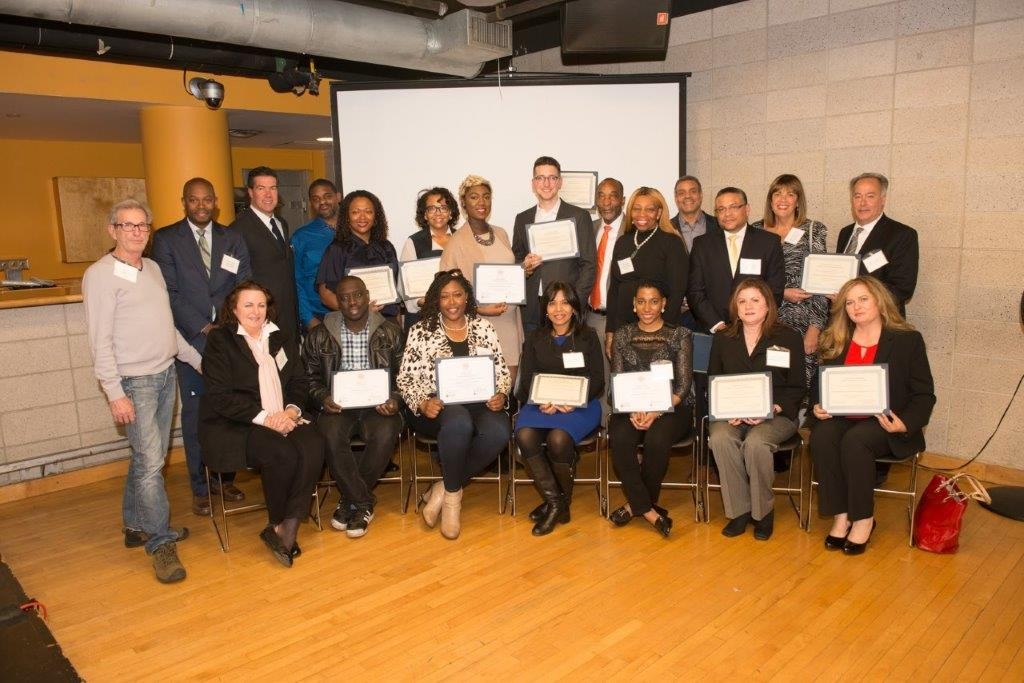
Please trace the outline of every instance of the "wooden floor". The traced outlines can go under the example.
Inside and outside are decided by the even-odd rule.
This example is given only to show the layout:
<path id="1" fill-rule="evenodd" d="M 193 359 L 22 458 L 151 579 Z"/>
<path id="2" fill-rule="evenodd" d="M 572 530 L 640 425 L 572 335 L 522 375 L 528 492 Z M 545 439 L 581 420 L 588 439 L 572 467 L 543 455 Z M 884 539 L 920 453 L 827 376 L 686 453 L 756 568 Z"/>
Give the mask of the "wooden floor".
<path id="1" fill-rule="evenodd" d="M 91 681 L 162 680 L 438 679 L 489 676 L 517 679 L 763 679 L 1024 680 L 1024 524 L 999 518 L 973 504 L 965 522 L 960 553 L 947 557 L 908 548 L 903 506 L 897 501 L 879 502 L 879 526 L 867 553 L 857 559 L 823 550 L 826 522 L 817 520 L 809 534 L 800 530 L 785 498 L 778 499 L 775 536 L 768 542 L 721 537 L 721 499 L 713 493 L 711 525 L 694 523 L 689 493 L 669 491 L 663 497 L 676 522 L 671 540 L 663 540 L 639 519 L 619 530 L 597 515 L 593 490 L 577 490 L 572 523 L 543 538 L 532 538 L 525 513 L 537 501 L 531 489 L 522 486 L 519 516 L 497 516 L 494 485 L 475 484 L 466 490 L 463 537 L 453 543 L 424 528 L 416 513 L 399 514 L 397 485 L 382 486 L 375 519 L 362 540 L 304 525 L 299 534 L 304 553 L 291 570 L 280 567 L 256 537 L 266 520 L 261 511 L 232 519 L 232 551 L 222 554 L 208 521 L 190 515 L 185 467 L 176 463 L 167 473 L 175 524 L 189 526 L 193 535 L 178 548 L 189 574 L 184 584 L 158 585 L 143 549 L 125 550 L 119 531 L 121 480 L 109 480 L 0 506 L 0 551 L 28 593 L 46 604 L 53 633 L 82 676 Z M 257 481 L 248 479 L 241 488 L 256 493 Z"/>

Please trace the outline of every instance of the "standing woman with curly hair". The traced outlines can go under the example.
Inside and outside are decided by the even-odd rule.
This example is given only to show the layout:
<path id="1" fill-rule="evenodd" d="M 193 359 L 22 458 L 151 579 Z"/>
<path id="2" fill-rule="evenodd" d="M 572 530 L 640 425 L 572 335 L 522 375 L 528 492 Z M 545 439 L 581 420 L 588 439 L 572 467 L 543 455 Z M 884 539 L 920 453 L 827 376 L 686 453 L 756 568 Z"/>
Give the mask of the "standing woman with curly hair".
<path id="1" fill-rule="evenodd" d="M 417 198 L 415 221 L 419 229 L 408 238 L 402 248 L 400 257 L 401 263 L 440 256 L 449 242 L 460 217 L 460 212 L 455 199 L 449 190 L 443 187 L 434 187 L 420 192 Z M 408 329 L 420 319 L 419 310 L 425 299 L 406 298 L 405 328 Z"/>
<path id="2" fill-rule="evenodd" d="M 324 254 L 316 279 L 317 290 L 324 304 L 331 310 L 337 311 L 339 307 L 335 292 L 339 281 L 346 275 L 348 269 L 387 265 L 391 268 L 397 283 L 398 271 L 398 258 L 394 247 L 388 240 L 388 224 L 381 201 L 372 193 L 364 190 L 356 190 L 347 194 L 340 204 L 338 226 L 335 239 Z M 397 302 L 384 305 L 371 302 L 373 309 L 387 317 L 397 317 L 401 311 Z"/>

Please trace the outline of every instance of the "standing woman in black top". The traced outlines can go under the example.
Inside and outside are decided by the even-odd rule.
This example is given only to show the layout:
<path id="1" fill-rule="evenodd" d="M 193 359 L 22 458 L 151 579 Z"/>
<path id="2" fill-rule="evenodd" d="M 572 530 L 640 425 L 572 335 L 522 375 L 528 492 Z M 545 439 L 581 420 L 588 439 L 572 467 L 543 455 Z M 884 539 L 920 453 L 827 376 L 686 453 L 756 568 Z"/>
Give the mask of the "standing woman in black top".
<path id="1" fill-rule="evenodd" d="M 410 261 L 440 256 L 448 242 L 460 217 L 460 212 L 454 197 L 446 187 L 434 187 L 420 192 L 417 199 L 415 221 L 419 229 L 406 240 L 400 254 L 400 261 L 404 263 Z M 406 313 L 404 319 L 406 331 L 420 319 L 419 310 L 423 303 L 423 298 L 418 299 L 405 299 Z"/>
<path id="2" fill-rule="evenodd" d="M 600 397 L 604 390 L 603 349 L 595 331 L 583 322 L 582 304 L 572 284 L 556 281 L 546 286 L 541 303 L 545 315 L 540 328 L 530 333 L 524 344 L 520 367 L 521 372 L 517 397 L 522 405 L 516 423 L 516 441 L 533 477 L 534 484 L 543 501 L 529 516 L 535 523 L 532 533 L 539 536 L 550 533 L 558 523 L 568 523 L 576 459 L 575 445 L 595 430 L 601 422 Z M 535 373 L 571 375 L 589 378 L 587 405 L 579 407 L 549 404 L 539 405 L 528 403 Z"/>
<path id="3" fill-rule="evenodd" d="M 778 321 L 778 312 L 773 294 L 765 281 L 759 278 L 746 278 L 738 284 L 729 301 L 730 325 L 713 336 L 708 372 L 709 376 L 769 371 L 772 375 L 773 418 L 769 419 L 736 419 L 712 422 L 710 426 L 710 443 L 720 475 L 725 511 L 729 521 L 721 532 L 729 537 L 741 535 L 751 522 L 754 526 L 754 538 L 767 541 L 772 535 L 774 498 L 772 487 L 775 473 L 773 451 L 796 431 L 798 409 L 805 395 L 803 345 L 800 333 Z"/>
<path id="4" fill-rule="evenodd" d="M 610 357 L 613 334 L 621 325 L 637 321 L 633 300 L 639 283 L 647 278 L 667 285 L 664 321 L 674 325 L 679 323 L 683 299 L 686 293 L 688 277 L 688 254 L 683 239 L 671 224 L 668 207 L 663 196 L 657 189 L 641 187 L 632 194 L 625 209 L 622 233 L 617 239 L 613 250 L 607 301 L 606 351 Z"/>

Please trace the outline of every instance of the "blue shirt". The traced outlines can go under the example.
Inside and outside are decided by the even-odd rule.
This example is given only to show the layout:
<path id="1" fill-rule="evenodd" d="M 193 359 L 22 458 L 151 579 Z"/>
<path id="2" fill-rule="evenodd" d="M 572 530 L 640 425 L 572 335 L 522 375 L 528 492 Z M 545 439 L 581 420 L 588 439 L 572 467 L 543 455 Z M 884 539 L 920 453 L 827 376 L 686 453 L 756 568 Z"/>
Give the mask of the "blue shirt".
<path id="1" fill-rule="evenodd" d="M 304 329 L 314 316 L 322 317 L 329 312 L 322 302 L 315 286 L 316 277 L 323 255 L 335 236 L 335 231 L 322 218 L 318 217 L 293 232 L 290 241 L 294 255 L 294 274 L 297 292 L 300 322 Z"/>

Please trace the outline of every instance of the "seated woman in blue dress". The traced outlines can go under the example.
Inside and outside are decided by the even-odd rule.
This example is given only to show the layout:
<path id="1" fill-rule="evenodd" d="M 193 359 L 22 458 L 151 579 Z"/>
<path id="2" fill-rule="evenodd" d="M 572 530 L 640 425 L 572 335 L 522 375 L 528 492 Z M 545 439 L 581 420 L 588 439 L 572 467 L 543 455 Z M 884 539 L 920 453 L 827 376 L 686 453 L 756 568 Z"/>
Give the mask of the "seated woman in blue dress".
<path id="1" fill-rule="evenodd" d="M 537 536 L 549 534 L 558 523 L 568 523 L 576 459 L 576 444 L 598 428 L 601 418 L 600 398 L 604 390 L 604 369 L 601 343 L 595 331 L 584 323 L 580 299 L 572 285 L 558 281 L 547 284 L 542 297 L 541 307 L 546 313 L 541 326 L 527 337 L 520 360 L 520 377 L 516 395 L 522 405 L 516 423 L 516 441 L 533 478 L 534 484 L 544 502 L 529 514 L 535 525 L 531 532 Z M 585 377 L 589 378 L 588 403 L 582 407 L 547 404 L 539 405 L 528 402 L 535 373 L 547 373 Z"/>

